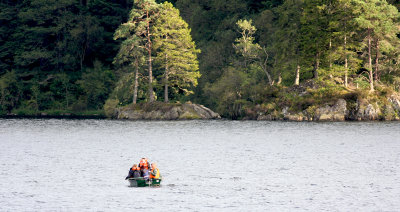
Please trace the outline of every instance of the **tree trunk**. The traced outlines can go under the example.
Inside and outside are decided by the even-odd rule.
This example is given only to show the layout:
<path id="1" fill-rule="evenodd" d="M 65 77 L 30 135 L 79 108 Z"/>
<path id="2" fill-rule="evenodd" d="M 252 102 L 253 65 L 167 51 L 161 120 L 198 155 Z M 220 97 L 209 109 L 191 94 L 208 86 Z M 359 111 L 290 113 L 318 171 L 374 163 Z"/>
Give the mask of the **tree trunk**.
<path id="1" fill-rule="evenodd" d="M 152 45 L 150 35 L 150 24 L 149 15 L 149 11 L 146 11 L 147 25 L 147 38 L 148 62 L 149 86 L 148 90 L 149 96 L 149 102 L 154 102 L 155 98 L 154 99 L 153 87 L 152 66 L 152 62 L 151 49 Z"/>
<path id="2" fill-rule="evenodd" d="M 369 71 L 370 88 L 370 91 L 374 91 L 374 85 L 373 72 L 372 65 L 371 48 L 371 29 L 368 29 L 368 55 Z"/>
<path id="3" fill-rule="evenodd" d="M 318 71 L 320 63 L 319 54 L 318 52 L 316 55 L 316 57 L 315 64 L 313 72 L 313 78 L 316 79 L 318 78 Z"/>
<path id="4" fill-rule="evenodd" d="M 86 46 L 86 40 L 85 43 L 83 47 L 82 46 L 82 51 L 79 53 L 81 54 L 80 57 L 80 69 L 82 73 L 83 71 L 83 63 L 85 58 L 86 50 L 87 49 Z"/>
<path id="5" fill-rule="evenodd" d="M 69 106 L 68 91 L 68 87 L 66 83 L 65 85 L 65 96 L 67 109 Z"/>
<path id="6" fill-rule="evenodd" d="M 332 40 L 330 37 L 329 44 L 329 67 L 331 72 L 332 68 L 332 54 L 331 56 L 332 53 L 332 49 L 331 51 L 332 47 Z"/>
<path id="7" fill-rule="evenodd" d="M 379 39 L 376 39 L 376 53 L 375 68 L 375 80 L 376 82 L 379 78 L 379 72 L 378 74 L 379 70 L 379 47 L 380 49 L 379 43 Z"/>
<path id="8" fill-rule="evenodd" d="M 169 100 L 168 99 L 168 76 L 169 72 L 168 71 L 168 56 L 167 54 L 165 55 L 166 59 L 165 57 L 166 61 L 165 65 L 164 84 L 164 101 L 166 104 Z"/>
<path id="9" fill-rule="evenodd" d="M 133 104 L 136 104 L 137 102 L 138 85 L 138 76 L 139 66 L 138 62 L 139 64 L 137 57 L 135 60 L 135 78 L 134 87 L 133 100 Z"/>
<path id="10" fill-rule="evenodd" d="M 280 85 L 282 81 L 282 75 L 280 71 L 279 70 L 278 79 L 277 85 Z"/>
<path id="11" fill-rule="evenodd" d="M 266 57 L 264 58 L 261 56 L 259 56 L 259 64 L 261 68 L 262 68 L 266 75 L 267 76 L 269 85 L 273 85 L 274 84 L 274 80 L 272 79 L 271 75 L 268 71 L 268 66 L 267 62 L 268 62 L 269 55 L 265 49 L 264 47 L 262 48 L 264 52 Z"/>
<path id="12" fill-rule="evenodd" d="M 277 85 L 280 85 L 282 82 L 282 74 L 280 70 L 279 69 L 278 78 Z M 276 67 L 277 59 L 275 58 L 273 66 L 275 68 Z"/>
<path id="13" fill-rule="evenodd" d="M 297 65 L 296 73 L 295 84 L 294 82 L 295 85 L 299 85 L 300 71 L 300 65 Z"/>
<path id="14" fill-rule="evenodd" d="M 348 66 L 347 51 L 347 36 L 345 33 L 344 42 L 344 46 L 345 62 L 345 78 L 344 80 L 346 89 L 348 86 Z"/>
<path id="15" fill-rule="evenodd" d="M 262 68 L 267 76 L 267 77 L 269 84 L 269 85 L 273 85 L 273 81 L 270 74 L 268 73 L 267 68 L 268 67 L 264 67 Z"/>

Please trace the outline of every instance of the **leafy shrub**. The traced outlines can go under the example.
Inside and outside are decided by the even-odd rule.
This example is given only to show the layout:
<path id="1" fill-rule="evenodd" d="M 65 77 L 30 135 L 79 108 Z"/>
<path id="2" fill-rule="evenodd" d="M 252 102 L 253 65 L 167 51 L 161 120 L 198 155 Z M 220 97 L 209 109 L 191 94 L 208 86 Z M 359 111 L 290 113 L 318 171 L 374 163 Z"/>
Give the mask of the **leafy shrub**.
<path id="1" fill-rule="evenodd" d="M 370 86 L 369 82 L 367 82 L 363 77 L 359 77 L 355 79 L 354 78 L 354 83 L 358 85 L 359 88 L 364 89 L 368 89 Z"/>
<path id="2" fill-rule="evenodd" d="M 116 115 L 116 109 L 120 102 L 118 101 L 120 100 L 114 99 L 109 99 L 105 102 L 104 109 L 105 115 L 110 118 L 115 117 Z"/>

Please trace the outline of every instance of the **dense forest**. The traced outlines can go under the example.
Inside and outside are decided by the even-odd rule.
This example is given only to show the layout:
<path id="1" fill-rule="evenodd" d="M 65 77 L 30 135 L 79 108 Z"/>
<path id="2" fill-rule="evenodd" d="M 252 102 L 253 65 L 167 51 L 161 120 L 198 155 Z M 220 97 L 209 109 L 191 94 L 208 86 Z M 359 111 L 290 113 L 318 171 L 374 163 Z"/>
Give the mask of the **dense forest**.
<path id="1" fill-rule="evenodd" d="M 45 112 L 95 112 L 107 107 L 136 103 L 160 101 L 176 103 L 190 101 L 203 104 L 215 110 L 225 117 L 237 119 L 246 115 L 252 108 L 260 107 L 270 110 L 281 107 L 277 100 L 297 106 L 299 110 L 352 92 L 378 96 L 400 91 L 400 0 L 223 0 L 187 0 L 165 1 L 143 0 L 30 0 L 16 1 L 8 0 L 0 2 L 0 114 L 21 114 L 30 115 Z M 311 89 L 305 98 L 290 94 L 289 88 L 307 85 Z"/>

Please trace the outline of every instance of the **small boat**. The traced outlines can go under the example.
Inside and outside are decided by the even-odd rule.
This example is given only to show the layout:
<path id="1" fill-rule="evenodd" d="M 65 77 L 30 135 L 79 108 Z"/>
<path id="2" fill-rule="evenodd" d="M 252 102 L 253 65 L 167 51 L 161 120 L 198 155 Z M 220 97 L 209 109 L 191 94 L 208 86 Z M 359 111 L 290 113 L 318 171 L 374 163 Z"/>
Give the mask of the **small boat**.
<path id="1" fill-rule="evenodd" d="M 130 187 L 148 187 L 153 186 L 151 187 L 156 187 L 160 186 L 162 179 L 163 178 L 157 179 L 145 179 L 142 177 L 138 177 L 140 178 L 128 178 L 127 180 L 129 181 L 130 185 Z"/>

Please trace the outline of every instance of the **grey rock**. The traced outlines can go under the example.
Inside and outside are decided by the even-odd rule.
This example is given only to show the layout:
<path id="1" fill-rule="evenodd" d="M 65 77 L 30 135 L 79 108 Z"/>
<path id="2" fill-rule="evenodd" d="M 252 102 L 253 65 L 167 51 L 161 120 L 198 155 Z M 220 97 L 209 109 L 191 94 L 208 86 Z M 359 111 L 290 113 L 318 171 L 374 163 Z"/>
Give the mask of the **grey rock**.
<path id="1" fill-rule="evenodd" d="M 173 107 L 172 109 L 168 111 L 164 114 L 163 119 L 168 120 L 177 120 L 182 112 L 182 110 L 181 109 L 177 107 Z"/>
<path id="2" fill-rule="evenodd" d="M 400 98 L 394 95 L 393 95 L 388 99 L 389 101 L 389 103 L 390 101 L 392 105 L 394 110 L 400 115 Z"/>
<path id="3" fill-rule="evenodd" d="M 288 114 L 290 115 L 286 116 L 287 120 L 292 121 L 304 121 L 305 119 L 305 117 L 303 113 L 300 113 L 296 114 Z"/>
<path id="4" fill-rule="evenodd" d="M 381 111 L 377 105 L 368 104 L 365 108 L 364 108 L 360 106 L 356 115 L 356 120 L 378 120 L 380 115 Z"/>
<path id="5" fill-rule="evenodd" d="M 384 109 L 384 120 L 389 121 L 396 120 L 396 113 L 392 106 L 393 105 L 386 104 L 388 105 L 385 105 L 383 109 Z"/>
<path id="6" fill-rule="evenodd" d="M 257 118 L 257 120 L 262 121 L 262 120 L 265 121 L 270 121 L 275 120 L 271 114 L 266 114 L 268 115 L 259 115 Z"/>
<path id="7" fill-rule="evenodd" d="M 183 108 L 186 112 L 191 111 L 192 111 L 196 114 L 202 119 L 219 119 L 221 118 L 219 114 L 216 113 L 202 105 L 194 104 L 185 104 L 184 103 Z"/>
<path id="8" fill-rule="evenodd" d="M 288 112 L 289 108 L 290 107 L 284 107 L 282 110 L 282 114 L 284 117 L 285 120 L 285 117 L 289 116 L 291 114 Z"/>
<path id="9" fill-rule="evenodd" d="M 208 108 L 204 106 L 190 103 L 186 103 L 181 105 L 174 105 L 165 107 L 162 109 L 158 109 L 150 110 L 146 109 L 146 111 L 129 106 L 115 109 L 117 114 L 115 117 L 119 119 L 142 120 L 168 120 L 191 119 L 219 119 L 221 118 L 219 114 L 214 112 Z"/>
<path id="10" fill-rule="evenodd" d="M 283 120 L 292 121 L 302 121 L 306 120 L 305 115 L 301 112 L 296 114 L 292 114 L 287 110 L 290 108 L 286 107 L 282 110 Z"/>
<path id="11" fill-rule="evenodd" d="M 348 113 L 346 106 L 347 106 L 347 102 L 343 99 L 339 99 L 333 106 L 326 105 L 323 107 L 317 108 L 314 115 L 313 119 L 319 121 L 345 121 L 347 113 Z"/>

